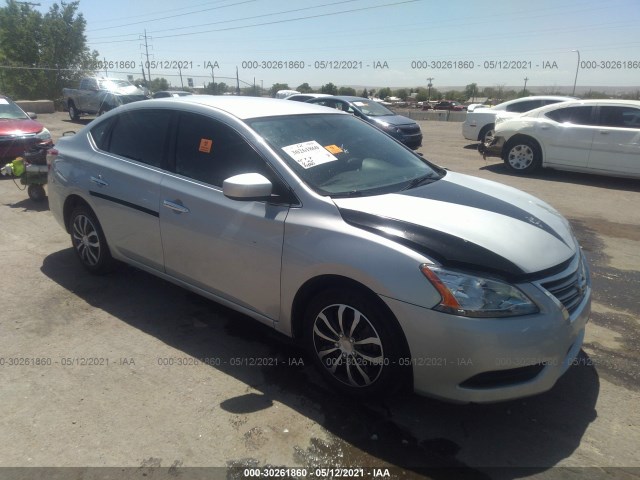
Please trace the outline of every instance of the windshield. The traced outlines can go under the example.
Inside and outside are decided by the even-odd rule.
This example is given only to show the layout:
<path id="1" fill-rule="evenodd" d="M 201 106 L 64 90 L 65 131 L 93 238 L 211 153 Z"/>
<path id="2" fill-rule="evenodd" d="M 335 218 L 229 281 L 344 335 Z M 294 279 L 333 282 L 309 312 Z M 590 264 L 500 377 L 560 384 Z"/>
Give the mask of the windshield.
<path id="1" fill-rule="evenodd" d="M 364 99 L 362 101 L 358 100 L 350 103 L 359 108 L 365 115 L 373 117 L 382 116 L 397 115 L 378 102 L 371 101 Z"/>
<path id="2" fill-rule="evenodd" d="M 8 100 L 4 98 L 0 98 L 0 119 L 24 119 L 29 118 L 27 114 L 16 105 Z"/>
<path id="3" fill-rule="evenodd" d="M 131 87 L 132 84 L 124 80 L 110 79 L 108 80 L 100 80 L 100 90 L 106 90 L 111 91 L 126 87 Z"/>
<path id="4" fill-rule="evenodd" d="M 442 177 L 443 172 L 374 127 L 350 115 L 330 114 L 315 114 L 254 119 L 247 122 L 256 132 L 264 138 L 305 183 L 322 195 L 337 196 L 370 195 L 395 192 L 418 185 L 416 180 L 433 181 Z"/>

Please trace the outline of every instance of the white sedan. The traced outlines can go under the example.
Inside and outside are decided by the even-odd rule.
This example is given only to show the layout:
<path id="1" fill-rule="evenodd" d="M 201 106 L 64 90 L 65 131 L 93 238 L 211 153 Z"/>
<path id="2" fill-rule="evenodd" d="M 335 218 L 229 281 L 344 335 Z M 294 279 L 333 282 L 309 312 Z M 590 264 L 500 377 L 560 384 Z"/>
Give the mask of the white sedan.
<path id="1" fill-rule="evenodd" d="M 510 118 L 540 107 L 570 100 L 574 100 L 574 97 L 552 96 L 531 96 L 516 99 L 501 103 L 492 108 L 476 104 L 468 106 L 466 118 L 462 125 L 462 133 L 465 139 L 475 141 L 479 141 L 483 143 L 490 143 L 493 138 L 495 122 L 497 116 L 504 118 Z"/>
<path id="2" fill-rule="evenodd" d="M 577 100 L 543 107 L 509 119 L 497 119 L 494 138 L 490 145 L 480 144 L 479 151 L 484 155 L 499 155 L 511 171 L 521 174 L 530 174 L 541 167 L 625 177 L 640 178 L 640 101 L 628 100 Z"/>

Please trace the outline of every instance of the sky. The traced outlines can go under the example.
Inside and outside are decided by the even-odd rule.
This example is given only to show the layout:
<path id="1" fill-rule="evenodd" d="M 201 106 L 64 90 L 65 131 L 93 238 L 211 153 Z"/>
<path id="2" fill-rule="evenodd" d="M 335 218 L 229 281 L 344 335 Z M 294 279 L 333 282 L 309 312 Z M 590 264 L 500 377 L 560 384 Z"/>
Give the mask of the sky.
<path id="1" fill-rule="evenodd" d="M 187 78 L 192 78 L 196 86 L 215 80 L 235 86 L 236 70 L 242 87 L 254 84 L 268 89 L 275 83 L 284 83 L 293 88 L 305 82 L 315 88 L 330 82 L 338 86 L 381 87 L 426 87 L 430 81 L 435 88 L 476 84 L 480 87 L 523 86 L 549 90 L 561 86 L 629 86 L 640 86 L 640 0 L 493 0 L 486 2 L 471 0 L 217 0 L 183 0 L 179 2 L 162 0 L 81 0 L 79 10 L 87 20 L 86 35 L 89 48 L 97 50 L 107 65 L 106 74 L 113 78 L 142 77 L 142 64 L 149 60 L 151 78 L 165 77 L 175 86 L 187 85 Z M 39 10 L 46 11 L 54 0 L 40 0 Z"/>

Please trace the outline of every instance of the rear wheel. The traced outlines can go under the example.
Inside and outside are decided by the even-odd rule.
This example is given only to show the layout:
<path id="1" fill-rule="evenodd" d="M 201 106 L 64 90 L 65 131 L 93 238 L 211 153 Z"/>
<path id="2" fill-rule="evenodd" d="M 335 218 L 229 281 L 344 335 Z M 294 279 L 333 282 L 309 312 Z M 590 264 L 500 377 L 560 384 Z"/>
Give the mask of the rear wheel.
<path id="1" fill-rule="evenodd" d="M 479 138 L 480 142 L 487 146 L 493 141 L 494 135 L 495 134 L 494 127 L 495 129 L 494 124 L 490 124 L 483 127 L 479 134 Z"/>
<path id="2" fill-rule="evenodd" d="M 71 241 L 77 256 L 82 264 L 89 272 L 97 274 L 104 273 L 110 270 L 113 265 L 113 261 L 104 235 L 100 225 L 94 213 L 86 206 L 79 206 L 72 213 L 69 221 L 71 233 Z"/>
<path id="3" fill-rule="evenodd" d="M 43 201 L 46 197 L 45 188 L 41 185 L 37 184 L 33 184 L 28 186 L 27 191 L 29 198 L 34 201 L 39 202 Z"/>
<path id="4" fill-rule="evenodd" d="M 396 319 L 384 308 L 379 304 L 380 300 L 355 290 L 327 290 L 317 295 L 310 303 L 305 315 L 305 338 L 308 349 L 321 373 L 332 386 L 343 393 L 359 397 L 391 393 L 396 390 L 404 378 L 398 373 L 403 369 L 400 365 L 404 351 L 396 329 Z"/>
<path id="5" fill-rule="evenodd" d="M 504 159 L 505 165 L 512 171 L 519 174 L 529 174 L 540 168 L 542 163 L 542 156 L 539 145 L 529 138 L 518 138 L 508 143 L 505 150 Z"/>

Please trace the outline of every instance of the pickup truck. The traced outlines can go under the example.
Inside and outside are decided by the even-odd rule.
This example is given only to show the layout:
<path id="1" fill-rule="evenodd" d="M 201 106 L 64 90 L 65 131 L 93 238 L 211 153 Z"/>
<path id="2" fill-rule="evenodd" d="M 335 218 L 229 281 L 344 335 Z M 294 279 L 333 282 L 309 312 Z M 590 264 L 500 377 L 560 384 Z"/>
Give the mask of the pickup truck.
<path id="1" fill-rule="evenodd" d="M 63 88 L 63 93 L 64 105 L 72 121 L 77 121 L 82 114 L 100 115 L 120 105 L 149 98 L 144 91 L 125 80 L 95 77 L 82 78 L 78 89 Z"/>

